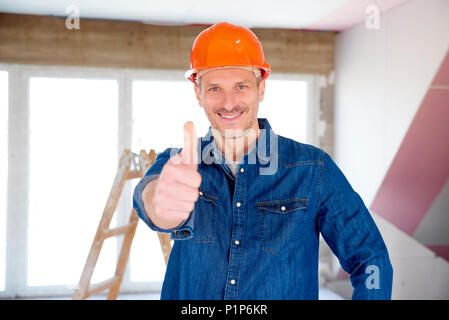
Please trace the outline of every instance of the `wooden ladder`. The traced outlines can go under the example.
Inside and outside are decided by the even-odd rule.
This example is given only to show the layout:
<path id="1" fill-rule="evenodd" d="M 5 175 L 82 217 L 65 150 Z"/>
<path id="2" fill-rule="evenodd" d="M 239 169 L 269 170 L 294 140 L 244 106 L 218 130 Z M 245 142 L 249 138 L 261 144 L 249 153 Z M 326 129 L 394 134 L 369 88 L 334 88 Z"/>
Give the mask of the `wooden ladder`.
<path id="1" fill-rule="evenodd" d="M 154 162 L 156 158 L 156 153 L 152 148 L 148 154 L 142 149 L 139 155 L 130 152 L 130 150 L 125 149 L 122 154 L 117 172 L 99 224 L 86 262 L 79 282 L 72 297 L 75 300 L 84 299 L 98 294 L 109 288 L 107 300 L 113 300 L 117 298 L 128 259 L 131 246 L 134 236 L 139 218 L 135 210 L 133 208 L 127 225 L 110 229 L 109 226 L 116 208 L 125 183 L 128 179 L 140 178 L 144 176 L 148 169 Z M 111 278 L 96 284 L 91 285 L 91 278 L 105 239 L 120 235 L 124 235 L 120 252 L 118 259 L 114 276 Z M 157 232 L 165 262 L 167 264 L 171 249 L 171 243 L 169 238 L 169 234 Z"/>

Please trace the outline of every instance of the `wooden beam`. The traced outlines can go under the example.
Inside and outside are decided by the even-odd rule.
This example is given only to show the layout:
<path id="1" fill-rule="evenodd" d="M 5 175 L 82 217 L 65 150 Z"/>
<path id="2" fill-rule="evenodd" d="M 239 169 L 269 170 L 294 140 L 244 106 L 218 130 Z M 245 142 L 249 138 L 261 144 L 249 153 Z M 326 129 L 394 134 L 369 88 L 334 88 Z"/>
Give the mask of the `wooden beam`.
<path id="1" fill-rule="evenodd" d="M 65 25 L 65 18 L 29 15 L 21 15 L 0 13 L 0 62 L 49 65 L 89 66 L 102 67 L 150 69 L 167 69 L 186 70 L 189 66 L 190 51 L 195 37 L 208 26 L 158 26 L 128 21 L 80 19 L 80 29 L 68 30 Z M 334 68 L 334 32 L 314 32 L 280 29 L 253 29 L 263 45 L 267 61 L 272 65 L 273 72 L 282 72 L 328 74 Z"/>
<path id="2" fill-rule="evenodd" d="M 334 68 L 334 54 L 335 32 L 318 32 L 300 31 L 280 29 L 253 29 L 254 33 L 257 35 L 263 46 L 266 59 L 272 67 L 272 72 L 295 73 L 318 74 L 328 75 Z"/>
<path id="3" fill-rule="evenodd" d="M 111 287 L 120 281 L 120 277 L 116 276 L 115 276 L 111 278 L 103 281 L 97 284 L 93 284 L 83 298 L 84 299 L 88 298 L 88 297 L 97 295 L 102 292 Z"/>

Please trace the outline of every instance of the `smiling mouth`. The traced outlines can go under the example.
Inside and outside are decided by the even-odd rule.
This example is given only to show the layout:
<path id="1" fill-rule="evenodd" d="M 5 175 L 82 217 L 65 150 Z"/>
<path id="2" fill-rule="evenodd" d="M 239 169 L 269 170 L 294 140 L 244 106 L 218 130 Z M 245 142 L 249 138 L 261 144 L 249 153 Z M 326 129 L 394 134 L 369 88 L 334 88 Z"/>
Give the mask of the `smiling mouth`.
<path id="1" fill-rule="evenodd" d="M 225 119 L 232 120 L 230 119 L 234 119 L 238 117 L 242 114 L 243 114 L 243 111 L 241 112 L 230 114 L 226 114 L 218 113 L 219 116 Z"/>

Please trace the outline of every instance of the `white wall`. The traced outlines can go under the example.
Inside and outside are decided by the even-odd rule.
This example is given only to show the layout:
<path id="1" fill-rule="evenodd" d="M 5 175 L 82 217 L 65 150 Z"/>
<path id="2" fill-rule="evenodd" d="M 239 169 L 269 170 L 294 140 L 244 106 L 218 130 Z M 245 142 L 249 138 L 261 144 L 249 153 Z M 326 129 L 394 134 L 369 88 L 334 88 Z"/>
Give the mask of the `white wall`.
<path id="1" fill-rule="evenodd" d="M 357 192 L 361 195 L 365 203 L 369 207 L 394 157 L 419 106 L 449 47 L 449 0 L 412 0 L 380 16 L 380 29 L 367 29 L 364 24 L 357 26 L 338 35 L 336 40 L 335 105 L 335 160 Z"/>
<path id="2" fill-rule="evenodd" d="M 382 15 L 380 21 L 380 29 L 368 30 L 364 24 L 355 27 L 338 35 L 336 40 L 335 83 L 335 160 L 357 192 L 361 195 L 366 205 L 370 207 L 378 189 L 425 95 L 449 48 L 449 0 L 411 0 L 410 1 Z M 390 224 L 374 214 L 390 253 L 394 271 L 393 299 L 448 299 L 449 264 Z M 333 284 L 338 292 L 343 296 L 352 292 L 346 282 L 338 281 Z"/>
<path id="3" fill-rule="evenodd" d="M 381 217 L 372 212 L 371 213 L 382 235 L 388 249 L 393 269 L 393 279 L 392 300 L 427 299 L 449 299 L 449 263 L 445 260 L 436 256 L 433 252 Z M 349 279 L 336 278 L 324 283 L 324 287 L 334 292 L 345 299 L 351 299 L 353 290 Z"/>
<path id="4" fill-rule="evenodd" d="M 385 241 L 389 254 L 393 269 L 393 282 L 392 299 L 449 299 L 449 263 L 415 240 L 378 215 L 371 213 Z"/>

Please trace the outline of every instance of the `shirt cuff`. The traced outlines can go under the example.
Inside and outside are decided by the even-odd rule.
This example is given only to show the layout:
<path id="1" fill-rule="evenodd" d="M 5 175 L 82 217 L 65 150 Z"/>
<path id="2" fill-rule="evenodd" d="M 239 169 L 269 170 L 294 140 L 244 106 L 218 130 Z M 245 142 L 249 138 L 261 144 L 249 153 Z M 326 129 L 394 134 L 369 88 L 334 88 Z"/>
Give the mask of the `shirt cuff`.
<path id="1" fill-rule="evenodd" d="M 141 197 L 144 189 L 147 184 L 153 180 L 159 177 L 159 174 L 152 174 L 154 175 L 149 175 L 142 178 L 135 188 L 133 198 L 133 206 L 137 213 L 140 218 L 154 231 L 166 233 L 170 233 L 170 238 L 176 240 L 183 240 L 192 238 L 193 234 L 192 230 L 193 220 L 193 214 L 191 213 L 188 219 L 187 219 L 182 222 L 177 226 L 171 229 L 164 229 L 160 228 L 153 223 L 146 213 L 143 202 Z"/>

